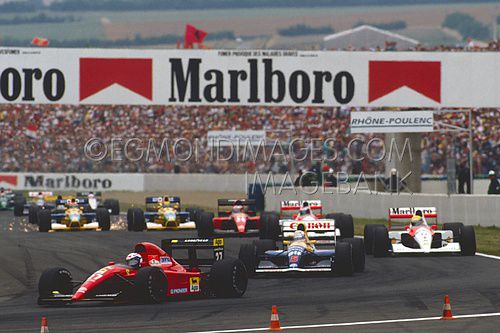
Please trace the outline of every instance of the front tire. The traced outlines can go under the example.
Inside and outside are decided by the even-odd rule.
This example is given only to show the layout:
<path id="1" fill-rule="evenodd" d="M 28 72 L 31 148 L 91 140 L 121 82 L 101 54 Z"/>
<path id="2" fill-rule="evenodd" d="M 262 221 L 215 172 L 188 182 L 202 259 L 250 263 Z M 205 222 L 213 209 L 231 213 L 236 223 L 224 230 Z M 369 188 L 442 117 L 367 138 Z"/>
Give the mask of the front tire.
<path id="1" fill-rule="evenodd" d="M 17 197 L 15 198 L 14 207 L 14 216 L 19 217 L 19 216 L 23 216 L 24 206 L 26 203 L 26 199 L 23 197 Z"/>
<path id="2" fill-rule="evenodd" d="M 354 272 L 363 272 L 365 268 L 365 248 L 363 239 L 359 238 L 350 238 L 341 240 L 351 244 L 352 248 L 352 257 Z"/>
<path id="3" fill-rule="evenodd" d="M 139 270 L 136 275 L 134 285 L 136 294 L 138 301 L 148 303 L 161 303 L 166 301 L 167 297 L 168 288 L 168 284 L 167 277 L 161 268 L 157 267 L 144 267 Z"/>
<path id="4" fill-rule="evenodd" d="M 119 215 L 120 213 L 120 208 L 119 201 L 115 199 L 105 199 L 103 205 L 106 209 L 111 211 L 110 214 L 113 215 Z"/>
<path id="5" fill-rule="evenodd" d="M 135 231 L 137 232 L 142 231 L 146 229 L 146 224 L 145 220 L 144 213 L 141 208 L 130 208 L 127 212 L 127 229 L 130 231 Z"/>
<path id="6" fill-rule="evenodd" d="M 39 223 L 38 216 L 40 211 L 42 210 L 41 207 L 37 206 L 31 206 L 30 205 L 29 210 L 28 220 L 30 224 L 37 224 Z"/>
<path id="7" fill-rule="evenodd" d="M 206 212 L 202 212 L 200 215 L 199 221 L 196 225 L 198 233 L 199 238 L 209 238 L 213 236 L 214 232 L 213 221 L 214 215 L 215 214 Z"/>
<path id="8" fill-rule="evenodd" d="M 51 212 L 48 210 L 40 210 L 38 214 L 38 223 L 39 231 L 42 232 L 47 232 L 51 230 L 52 221 Z"/>
<path id="9" fill-rule="evenodd" d="M 464 226 L 463 223 L 444 223 L 443 226 L 443 230 L 449 230 L 453 232 L 453 241 L 455 242 L 459 242 L 460 239 L 462 234 L 462 230 Z"/>
<path id="10" fill-rule="evenodd" d="M 73 289 L 72 276 L 70 272 L 66 269 L 61 267 L 46 269 L 42 274 L 39 279 L 38 287 L 39 297 L 42 298 L 48 298 L 53 296 L 53 292 L 57 292 L 63 295 L 69 295 L 73 294 Z"/>
<path id="11" fill-rule="evenodd" d="M 382 224 L 366 224 L 364 228 L 364 241 L 365 253 L 369 255 L 373 254 L 373 248 L 374 230 L 379 227 L 386 227 Z"/>
<path id="12" fill-rule="evenodd" d="M 345 242 L 338 242 L 335 247 L 335 253 L 332 264 L 333 264 L 332 271 L 336 274 L 342 276 L 352 276 L 354 269 L 353 265 L 352 248 L 352 244 Z"/>
<path id="13" fill-rule="evenodd" d="M 390 242 L 387 229 L 384 225 L 384 227 L 381 227 L 375 228 L 374 232 L 373 247 L 373 253 L 374 257 L 383 257 L 388 256 L 390 248 Z"/>
<path id="14" fill-rule="evenodd" d="M 240 297 L 246 292 L 248 281 L 248 275 L 244 263 L 238 259 L 223 259 L 225 260 L 215 262 L 210 271 L 209 280 L 209 287 L 214 296 L 221 298 L 235 298 Z"/>
<path id="15" fill-rule="evenodd" d="M 474 226 L 464 226 L 462 229 L 462 233 L 460 239 L 461 254 L 465 256 L 471 256 L 475 255 L 476 251 L 476 244 L 475 231 L 473 227 Z"/>

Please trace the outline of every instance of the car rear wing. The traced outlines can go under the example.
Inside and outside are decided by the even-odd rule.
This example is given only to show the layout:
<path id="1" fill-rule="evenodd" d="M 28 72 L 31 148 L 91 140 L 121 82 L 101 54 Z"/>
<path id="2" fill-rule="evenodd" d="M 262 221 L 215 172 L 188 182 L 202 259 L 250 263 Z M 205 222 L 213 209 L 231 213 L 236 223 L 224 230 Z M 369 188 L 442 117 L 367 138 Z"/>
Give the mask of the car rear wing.
<path id="1" fill-rule="evenodd" d="M 297 211 L 304 207 L 304 202 L 305 204 L 306 202 L 313 212 L 319 210 L 319 214 L 321 217 L 322 213 L 322 205 L 321 200 L 289 200 L 285 201 L 281 201 L 280 206 L 280 216 L 282 217 L 286 215 L 284 212 L 291 211 Z"/>
<path id="2" fill-rule="evenodd" d="M 86 191 L 82 192 L 76 192 L 76 197 L 88 197 L 88 195 L 92 194 L 96 197 L 102 197 L 102 192 L 100 191 L 93 192 L 89 191 Z"/>
<path id="3" fill-rule="evenodd" d="M 337 236 L 341 236 L 340 231 L 335 226 L 335 221 L 332 219 L 322 219 L 315 221 L 306 221 L 284 220 L 280 220 L 281 232 L 283 242 L 284 241 L 289 241 L 293 239 L 294 232 L 297 230 L 302 230 L 306 232 L 309 239 L 314 240 L 316 244 L 335 244 Z"/>
<path id="4" fill-rule="evenodd" d="M 164 197 L 162 196 L 155 196 L 153 197 L 146 197 L 145 202 L 147 204 L 159 204 L 163 202 L 164 201 Z M 175 203 L 180 204 L 180 197 L 174 196 L 170 197 L 168 197 L 170 203 Z"/>
<path id="5" fill-rule="evenodd" d="M 437 217 L 438 219 L 437 211 L 436 207 L 397 207 L 395 208 L 389 208 L 389 215 L 388 219 L 389 229 L 393 229 L 393 227 L 400 227 L 409 223 L 411 219 L 417 212 L 417 211 L 421 211 L 424 219 L 429 225 L 429 220 L 434 220 L 434 224 L 438 224 Z"/>
<path id="6" fill-rule="evenodd" d="M 161 241 L 161 248 L 172 257 L 180 264 L 184 266 L 189 266 L 189 268 L 206 267 L 211 267 L 215 261 L 221 261 L 224 257 L 224 239 L 222 238 L 205 239 L 193 238 L 186 239 L 165 239 Z M 173 250 L 187 250 L 187 258 L 178 257 L 173 255 Z M 204 255 L 199 250 L 210 250 L 211 254 L 203 253 Z"/>
<path id="7" fill-rule="evenodd" d="M 52 196 L 54 195 L 53 192 L 49 192 L 45 191 L 46 192 L 30 192 L 28 193 L 28 197 L 30 198 L 39 197 L 37 196 L 42 195 L 44 197 L 48 196 Z"/>
<path id="8" fill-rule="evenodd" d="M 68 205 L 71 201 L 71 199 L 57 199 L 55 202 L 56 205 Z M 87 205 L 88 203 L 88 199 L 86 198 L 75 198 L 75 202 L 80 205 Z"/>
<path id="9" fill-rule="evenodd" d="M 256 204 L 256 200 L 254 199 L 218 199 L 218 215 L 219 217 L 228 216 L 231 214 L 231 211 L 221 209 L 221 207 L 230 207 L 235 206 L 237 202 L 238 203 L 242 206 L 255 206 Z M 246 212 L 250 215 L 254 215 L 257 214 L 253 211 L 248 211 Z"/>

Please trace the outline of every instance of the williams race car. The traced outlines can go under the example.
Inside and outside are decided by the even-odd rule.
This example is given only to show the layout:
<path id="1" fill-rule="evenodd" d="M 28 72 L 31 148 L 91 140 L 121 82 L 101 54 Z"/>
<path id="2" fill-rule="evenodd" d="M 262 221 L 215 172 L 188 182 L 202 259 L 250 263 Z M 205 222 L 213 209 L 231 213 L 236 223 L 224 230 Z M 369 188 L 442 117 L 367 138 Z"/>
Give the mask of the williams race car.
<path id="1" fill-rule="evenodd" d="M 332 272 L 338 275 L 351 275 L 355 272 L 363 272 L 365 264 L 364 241 L 360 238 L 337 238 L 339 231 L 334 227 L 335 220 L 327 221 L 303 219 L 299 217 L 292 222 L 284 220 L 281 225 L 282 245 L 280 249 L 276 246 L 276 241 L 267 239 L 255 241 L 251 244 L 243 244 L 240 248 L 239 257 L 245 264 L 250 275 L 265 273 L 318 272 Z"/>
<path id="2" fill-rule="evenodd" d="M 474 228 L 471 226 L 465 226 L 461 223 L 444 223 L 442 230 L 438 230 L 437 211 L 435 207 L 404 207 L 402 208 L 389 208 L 389 215 L 388 228 L 381 224 L 366 225 L 364 230 L 365 248 L 367 254 L 372 254 L 376 257 L 382 257 L 391 254 L 420 254 L 443 253 L 451 254 L 456 253 L 463 255 L 474 255 L 476 251 L 476 244 Z M 427 222 L 434 219 L 433 223 Z M 403 221 L 404 224 L 397 223 Z"/>
<path id="3" fill-rule="evenodd" d="M 129 231 L 158 230 L 169 230 L 192 229 L 196 228 L 195 222 L 191 220 L 190 213 L 181 211 L 180 198 L 175 196 L 171 197 L 167 196 L 163 197 L 160 196 L 156 197 L 146 197 L 146 209 L 145 213 L 141 208 L 129 208 L 127 212 L 127 226 Z"/>
<path id="4" fill-rule="evenodd" d="M 223 239 L 168 239 L 162 241 L 162 247 L 146 242 L 136 243 L 133 253 L 128 254 L 125 264 L 116 264 L 111 262 L 105 267 L 95 272 L 82 282 L 74 281 L 71 274 L 67 269 L 57 267 L 46 270 L 40 277 L 38 286 L 39 292 L 38 305 L 60 305 L 77 302 L 94 301 L 159 303 L 173 297 L 195 296 L 218 297 L 241 297 L 246 291 L 248 279 L 245 267 L 239 259 L 224 259 L 224 247 Z M 186 259 L 173 258 L 172 251 L 179 249 L 187 250 L 188 255 Z M 201 249 L 209 249 L 213 251 L 210 258 L 202 259 L 199 253 Z"/>
<path id="5" fill-rule="evenodd" d="M 255 200 L 251 199 L 218 199 L 217 218 L 213 213 L 201 211 L 197 215 L 196 227 L 198 231 L 198 236 L 203 238 L 212 236 L 215 234 L 222 234 L 227 235 L 232 234 L 240 236 L 246 235 L 249 236 L 259 236 L 263 239 L 272 238 L 272 225 L 278 226 L 278 216 L 274 214 L 265 212 L 260 216 L 254 211 L 246 210 L 245 207 L 255 205 Z M 231 207 L 231 209 L 226 208 Z"/>
<path id="6" fill-rule="evenodd" d="M 55 201 L 56 206 L 52 209 L 43 209 L 38 212 L 38 224 L 40 232 L 57 231 L 90 230 L 97 230 L 106 231 L 110 230 L 110 216 L 109 211 L 105 208 L 98 208 L 94 210 L 88 206 L 88 200 L 84 198 L 77 199 L 73 198 L 71 199 L 59 199 Z"/>

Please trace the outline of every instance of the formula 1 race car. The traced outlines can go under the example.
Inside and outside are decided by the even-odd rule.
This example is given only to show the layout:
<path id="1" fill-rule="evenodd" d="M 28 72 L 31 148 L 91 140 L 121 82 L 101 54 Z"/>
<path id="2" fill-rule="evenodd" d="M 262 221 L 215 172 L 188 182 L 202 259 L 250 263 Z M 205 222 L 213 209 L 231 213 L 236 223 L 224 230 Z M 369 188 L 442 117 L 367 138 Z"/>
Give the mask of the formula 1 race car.
<path id="1" fill-rule="evenodd" d="M 74 281 L 70 272 L 63 268 L 52 268 L 43 272 L 39 280 L 38 288 L 39 292 L 38 305 L 60 305 L 77 302 L 94 301 L 155 303 L 164 302 L 173 297 L 195 296 L 216 297 L 241 297 L 246 291 L 248 279 L 245 267 L 239 259 L 224 259 L 224 239 L 167 239 L 161 241 L 161 248 L 153 243 L 141 242 L 136 244 L 134 250 L 141 258 L 140 264 L 134 267 L 124 264 L 116 264 L 111 262 L 105 267 L 95 272 L 82 282 Z M 187 250 L 188 257 L 184 259 L 173 258 L 172 253 L 174 249 Z M 203 249 L 213 250 L 210 258 L 203 259 L 199 252 Z"/>
<path id="2" fill-rule="evenodd" d="M 11 191 L 13 190 L 1 188 L 0 191 L 0 211 L 11 210 L 15 210 L 16 204 L 19 206 L 23 206 L 26 202 L 26 199 L 21 195 L 23 194 L 16 192 Z"/>
<path id="3" fill-rule="evenodd" d="M 471 226 L 465 226 L 461 223 L 444 223 L 442 230 L 438 230 L 437 211 L 436 207 L 403 207 L 401 208 L 389 208 L 389 215 L 388 228 L 381 224 L 366 225 L 364 230 L 365 248 L 367 254 L 372 254 L 376 257 L 382 257 L 391 254 L 408 254 L 457 253 L 464 255 L 474 255 L 476 251 L 476 244 L 474 228 Z M 427 219 L 433 219 L 435 223 L 429 223 Z M 403 226 L 399 221 L 406 222 Z"/>
<path id="4" fill-rule="evenodd" d="M 365 253 L 363 239 L 359 238 L 337 238 L 337 231 L 334 226 L 334 221 L 328 222 L 313 222 L 296 220 L 294 230 L 290 232 L 290 222 L 282 223 L 282 248 L 277 248 L 275 240 L 258 240 L 250 244 L 242 244 L 240 248 L 239 257 L 244 263 L 250 276 L 264 273 L 317 272 L 332 272 L 337 275 L 351 275 L 355 272 L 363 272 L 365 264 Z"/>
<path id="5" fill-rule="evenodd" d="M 278 226 L 278 216 L 274 214 L 265 212 L 259 216 L 255 211 L 245 210 L 246 206 L 255 205 L 255 200 L 251 199 L 218 199 L 217 217 L 212 213 L 202 211 L 198 213 L 198 218 L 196 222 L 196 227 L 198 231 L 198 236 L 202 238 L 213 236 L 215 234 L 223 234 L 227 235 L 232 234 L 243 236 L 241 235 L 259 236 L 264 239 L 271 238 L 271 229 L 268 225 L 274 225 Z M 224 208 L 228 207 L 233 207 L 229 210 Z"/>
<path id="6" fill-rule="evenodd" d="M 56 200 L 56 206 L 52 209 L 43 209 L 38 212 L 38 224 L 40 232 L 57 231 L 88 230 L 93 230 L 110 231 L 110 212 L 105 208 L 98 208 L 95 210 L 89 207 L 87 199 L 84 198 L 74 199 L 62 199 Z"/>
<path id="7" fill-rule="evenodd" d="M 56 196 L 51 192 L 43 191 L 45 192 L 29 192 L 28 195 L 29 200 L 20 200 L 15 203 L 14 212 L 14 216 L 28 216 L 28 220 L 30 224 L 38 224 L 38 219 L 39 211 L 45 209 L 53 209 L 55 206 L 55 201 L 57 200 L 57 196 Z M 66 196 L 64 199 L 71 198 Z"/>
<path id="8" fill-rule="evenodd" d="M 111 215 L 120 215 L 120 207 L 118 199 L 108 199 L 102 200 L 102 192 L 98 191 L 96 192 L 76 192 L 76 198 L 84 198 L 88 199 L 89 205 L 94 211 L 98 208 L 105 208 L 109 211 Z"/>
<path id="9" fill-rule="evenodd" d="M 285 238 L 289 238 L 301 223 L 307 224 L 308 235 L 313 239 L 319 239 L 323 238 L 327 240 L 336 239 L 337 237 L 346 238 L 354 238 L 354 225 L 352 215 L 341 213 L 326 214 L 323 218 L 322 205 L 321 200 L 290 200 L 288 201 L 282 201 L 280 205 L 280 217 L 278 229 L 275 226 L 273 232 L 275 236 L 271 239 Z M 276 235 L 275 229 L 282 231 L 282 234 Z M 293 214 L 290 216 L 290 211 Z"/>
<path id="10" fill-rule="evenodd" d="M 160 196 L 156 197 L 146 197 L 146 209 L 145 213 L 141 208 L 129 208 L 127 212 L 127 226 L 129 231 L 158 230 L 169 230 L 192 229 L 196 228 L 195 222 L 190 220 L 190 213 L 181 211 L 180 198 L 173 196 L 171 197 L 167 196 L 163 197 Z"/>

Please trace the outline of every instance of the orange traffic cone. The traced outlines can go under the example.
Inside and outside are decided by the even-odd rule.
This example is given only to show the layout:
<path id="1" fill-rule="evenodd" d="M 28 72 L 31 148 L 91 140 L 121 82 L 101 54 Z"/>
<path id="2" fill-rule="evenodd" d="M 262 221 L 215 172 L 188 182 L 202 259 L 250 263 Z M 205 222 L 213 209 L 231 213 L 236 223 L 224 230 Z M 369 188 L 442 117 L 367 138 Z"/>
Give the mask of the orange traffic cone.
<path id="1" fill-rule="evenodd" d="M 279 318 L 277 310 L 277 308 L 274 304 L 272 307 L 272 312 L 271 317 L 269 330 L 272 331 L 279 331 L 281 330 Z"/>
<path id="2" fill-rule="evenodd" d="M 455 319 L 452 314 L 450 302 L 449 295 L 445 295 L 444 299 L 443 314 L 441 318 L 439 319 L 444 320 L 451 320 Z"/>
<path id="3" fill-rule="evenodd" d="M 40 333 L 49 333 L 48 325 L 47 323 L 47 319 L 44 315 L 44 317 L 42 317 L 41 324 L 41 328 Z"/>

